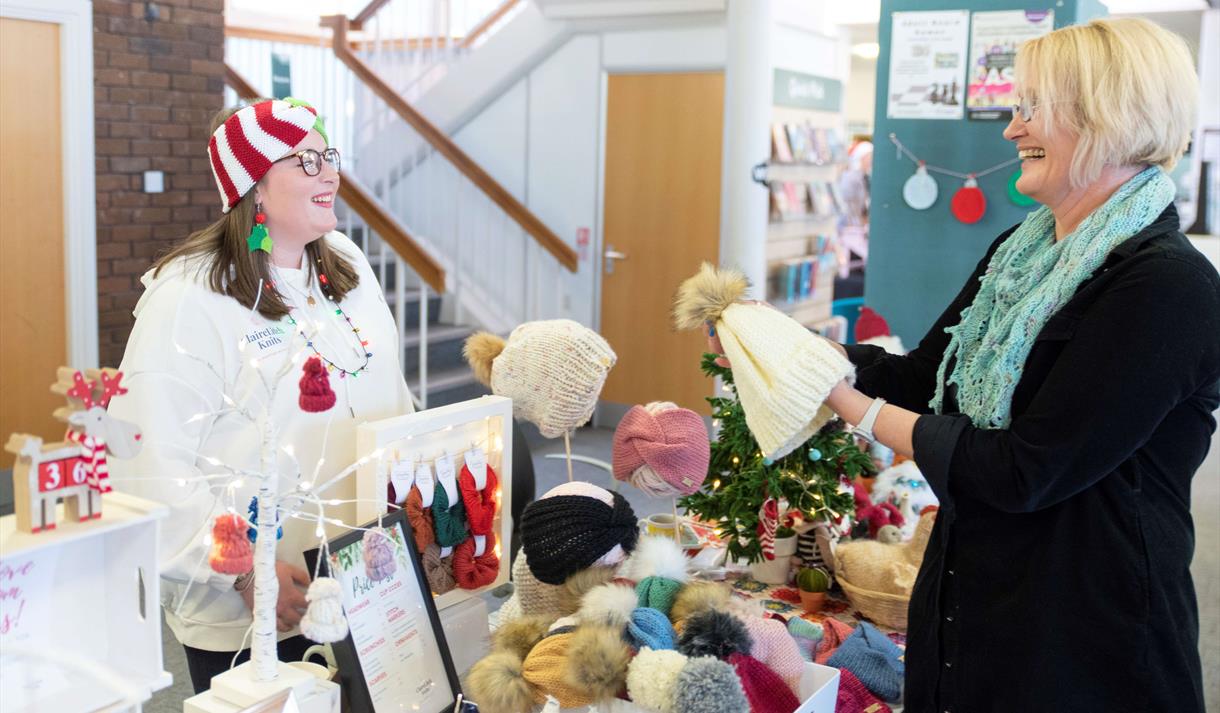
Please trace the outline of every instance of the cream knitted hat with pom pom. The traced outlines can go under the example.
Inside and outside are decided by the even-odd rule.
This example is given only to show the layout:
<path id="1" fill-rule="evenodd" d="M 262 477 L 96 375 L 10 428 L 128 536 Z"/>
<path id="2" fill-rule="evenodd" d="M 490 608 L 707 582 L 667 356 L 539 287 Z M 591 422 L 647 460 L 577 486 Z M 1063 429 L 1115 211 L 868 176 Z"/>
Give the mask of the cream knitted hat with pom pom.
<path id="1" fill-rule="evenodd" d="M 617 359 L 615 352 L 598 333 L 572 320 L 559 319 L 528 322 L 517 326 L 506 341 L 495 335 L 483 332 L 471 336 L 466 342 L 464 353 L 478 380 L 491 388 L 494 394 L 512 399 L 514 415 L 535 424 L 545 438 L 555 438 L 572 431 L 590 419 L 607 376 Z"/>
<path id="2" fill-rule="evenodd" d="M 823 404 L 832 389 L 845 378 L 854 382 L 854 366 L 830 343 L 782 313 L 763 304 L 739 302 L 749 285 L 743 275 L 735 270 L 719 270 L 705 262 L 699 273 L 682 283 L 674 305 L 674 322 L 679 329 L 690 330 L 700 329 L 706 322 L 713 325 L 730 362 L 737 394 L 744 410 L 747 424 L 766 459 L 779 459 L 806 441 L 835 415 Z"/>

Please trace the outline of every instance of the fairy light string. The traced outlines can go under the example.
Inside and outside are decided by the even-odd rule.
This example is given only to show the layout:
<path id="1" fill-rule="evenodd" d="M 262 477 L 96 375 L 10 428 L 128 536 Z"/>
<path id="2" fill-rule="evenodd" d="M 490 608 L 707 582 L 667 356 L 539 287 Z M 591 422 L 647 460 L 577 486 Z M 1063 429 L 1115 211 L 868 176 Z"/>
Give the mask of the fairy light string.
<path id="1" fill-rule="evenodd" d="M 904 155 L 919 166 L 930 172 L 954 177 L 962 180 L 975 179 L 979 178 L 1014 164 L 1020 161 L 1020 157 L 1015 157 L 990 167 L 982 170 L 965 173 L 929 164 L 917 156 L 906 146 L 900 140 L 895 133 L 890 133 L 889 138 L 897 150 L 897 158 L 901 159 Z"/>

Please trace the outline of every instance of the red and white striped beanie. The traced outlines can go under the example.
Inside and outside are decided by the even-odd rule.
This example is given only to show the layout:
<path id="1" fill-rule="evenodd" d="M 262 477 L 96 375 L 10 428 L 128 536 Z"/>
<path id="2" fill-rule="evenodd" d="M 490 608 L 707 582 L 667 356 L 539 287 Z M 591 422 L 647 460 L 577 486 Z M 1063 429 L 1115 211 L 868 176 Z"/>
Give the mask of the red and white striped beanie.
<path id="1" fill-rule="evenodd" d="M 209 143 L 208 152 L 213 172 L 222 201 L 223 212 L 227 213 L 266 173 L 274 162 L 288 155 L 319 121 L 316 110 L 303 102 L 268 100 L 242 108 L 229 117 L 213 134 Z"/>

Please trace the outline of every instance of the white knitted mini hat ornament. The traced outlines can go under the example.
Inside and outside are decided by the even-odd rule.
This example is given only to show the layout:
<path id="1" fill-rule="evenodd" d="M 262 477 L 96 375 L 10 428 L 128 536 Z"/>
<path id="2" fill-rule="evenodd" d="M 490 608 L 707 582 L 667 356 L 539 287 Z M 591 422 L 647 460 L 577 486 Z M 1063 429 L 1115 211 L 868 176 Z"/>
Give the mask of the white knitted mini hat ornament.
<path id="1" fill-rule="evenodd" d="M 527 322 L 514 329 L 507 341 L 493 334 L 481 332 L 471 336 L 465 344 L 464 353 L 478 380 L 491 388 L 494 394 L 512 399 L 514 415 L 536 425 L 544 438 L 555 438 L 572 431 L 589 420 L 608 374 L 618 358 L 607 342 L 596 332 L 572 320 L 560 319 Z"/>
<path id="2" fill-rule="evenodd" d="M 719 270 L 705 262 L 699 272 L 682 283 L 675 301 L 673 317 L 677 328 L 685 330 L 701 329 L 706 322 L 712 324 L 731 363 L 736 392 L 744 410 L 748 428 L 757 440 L 765 458 L 777 460 L 797 448 L 835 416 L 823 403 L 831 390 L 845 378 L 854 383 L 854 367 L 832 344 L 781 312 L 763 304 L 740 302 L 749 285 L 741 272 L 729 269 Z"/>

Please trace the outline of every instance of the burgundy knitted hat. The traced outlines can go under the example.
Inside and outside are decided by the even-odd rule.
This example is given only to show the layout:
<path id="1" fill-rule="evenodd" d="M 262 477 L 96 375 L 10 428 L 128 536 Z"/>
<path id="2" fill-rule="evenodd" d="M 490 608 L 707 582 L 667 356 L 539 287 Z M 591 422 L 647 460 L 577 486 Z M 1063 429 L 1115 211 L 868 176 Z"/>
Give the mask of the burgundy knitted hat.
<path id="1" fill-rule="evenodd" d="M 710 442 L 703 418 L 693 411 L 666 402 L 656 402 L 643 406 L 633 406 L 619 423 L 613 438 L 613 475 L 620 481 L 630 482 L 654 497 L 688 495 L 697 491 L 707 476 L 710 454 Z"/>
<path id="2" fill-rule="evenodd" d="M 870 692 L 858 678 L 847 669 L 840 669 L 840 677 L 835 709 L 838 712 L 863 713 L 889 713 L 891 708 Z"/>
<path id="3" fill-rule="evenodd" d="M 325 132 L 315 109 L 304 102 L 289 99 L 263 101 L 240 109 L 223 122 L 213 134 L 208 146 L 208 154 L 222 202 L 222 209 L 225 214 L 263 177 L 275 162 L 289 154 L 305 137 L 311 129 L 317 128 L 325 138 Z"/>
<path id="4" fill-rule="evenodd" d="M 764 664 L 752 656 L 741 653 L 732 653 L 728 659 L 740 679 L 750 705 L 750 713 L 791 713 L 800 706 L 800 701 L 780 676 Z"/>

